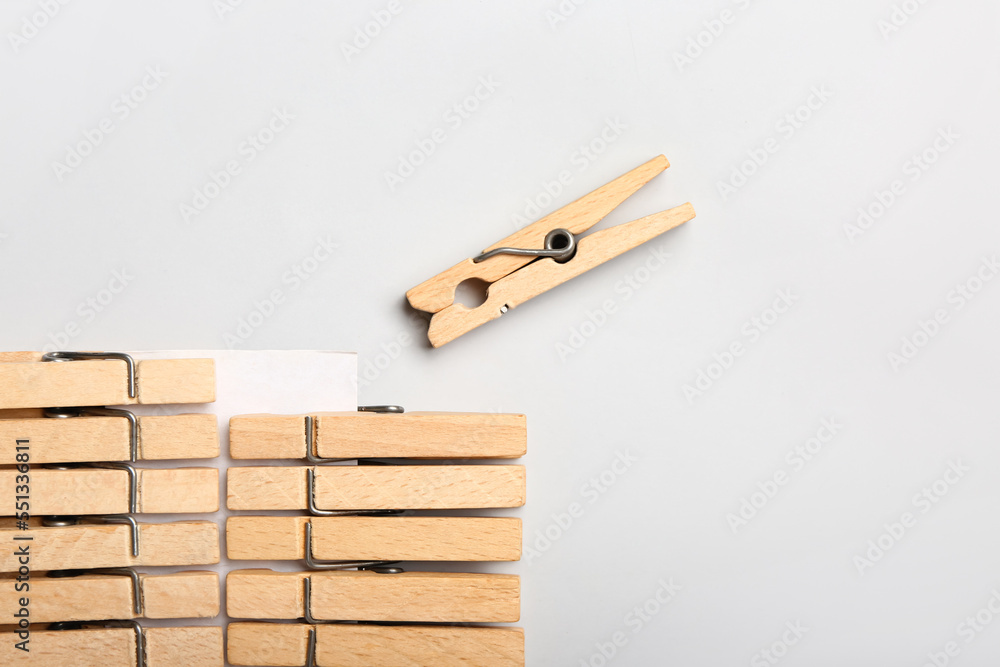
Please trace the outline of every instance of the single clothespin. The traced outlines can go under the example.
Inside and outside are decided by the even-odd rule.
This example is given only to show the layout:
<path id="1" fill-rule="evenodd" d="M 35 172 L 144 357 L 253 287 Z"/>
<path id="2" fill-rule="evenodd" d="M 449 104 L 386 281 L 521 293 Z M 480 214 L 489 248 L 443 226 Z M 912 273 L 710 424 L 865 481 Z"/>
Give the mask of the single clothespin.
<path id="1" fill-rule="evenodd" d="M 520 584 L 517 575 L 443 572 L 399 572 L 387 573 L 365 570 L 306 572 L 277 572 L 265 569 L 231 570 L 226 579 L 227 613 L 231 618 L 254 619 L 305 619 L 309 622 L 352 621 L 434 623 L 498 623 L 518 621 L 520 616 Z"/>
<path id="2" fill-rule="evenodd" d="M 58 469 L 37 469 L 30 472 L 30 510 L 38 516 L 158 513 L 197 513 L 218 511 L 218 469 L 205 467 L 166 469 L 144 469 L 123 463 L 65 465 Z M 0 469 L 0 496 L 15 498 L 25 476 L 15 469 Z M 18 516 L 20 512 L 15 504 L 0 506 L 0 516 Z"/>
<path id="3" fill-rule="evenodd" d="M 52 352 L 46 354 L 26 352 L 0 354 L 0 409 L 97 406 L 144 404 L 208 403 L 215 400 L 214 359 L 164 359 L 136 361 L 128 354 L 99 352 Z"/>
<path id="4" fill-rule="evenodd" d="M 0 519 L 0 541 L 15 546 L 0 553 L 0 573 L 19 571 L 19 556 L 29 554 L 33 570 L 57 570 L 130 567 L 135 566 L 180 566 L 213 564 L 220 561 L 218 526 L 214 521 L 182 521 L 166 523 L 140 523 L 128 515 L 109 516 L 55 517 L 16 522 L 12 519 Z"/>
<path id="5" fill-rule="evenodd" d="M 467 667 L 472 665 L 495 667 L 524 667 L 524 636 L 521 628 L 505 627 L 473 627 L 424 625 L 292 624 L 240 622 L 228 624 L 227 653 L 229 662 L 236 666 L 257 667 L 279 665 L 330 667 L 406 667 L 414 665 L 432 665 L 436 667 Z"/>
<path id="6" fill-rule="evenodd" d="M 518 465 L 342 465 L 309 467 L 291 466 L 253 467 L 231 467 L 227 473 L 227 507 L 234 510 L 310 510 L 312 514 L 322 515 L 324 511 L 509 508 L 522 506 L 525 501 L 525 468 Z"/>
<path id="7" fill-rule="evenodd" d="M 466 260 L 408 291 L 406 296 L 412 307 L 432 314 L 428 333 L 431 344 L 436 348 L 491 320 L 498 318 L 509 310 L 695 217 L 693 206 L 689 203 L 627 223 L 580 237 L 646 183 L 669 166 L 667 159 L 661 155 L 498 242 L 477 256 Z M 454 302 L 456 287 L 468 279 L 479 279 L 489 285 L 486 301 L 472 309 Z"/>
<path id="8" fill-rule="evenodd" d="M 433 412 L 404 412 L 398 405 L 361 407 L 357 412 L 333 412 L 308 415 L 242 415 L 230 419 L 230 454 L 235 459 L 305 459 L 317 463 L 347 459 L 386 458 L 518 458 L 526 452 L 526 423 L 524 415 Z"/>
<path id="9" fill-rule="evenodd" d="M 521 555 L 521 520 L 513 517 L 345 516 L 231 516 L 227 518 L 226 530 L 228 558 L 239 560 L 304 560 L 311 569 L 338 568 L 369 565 L 377 566 L 387 562 L 408 561 L 517 561 Z"/>
<path id="10" fill-rule="evenodd" d="M 21 640 L 17 631 L 0 632 L 0 664 L 33 667 L 73 666 L 78 667 L 222 667 L 224 663 L 222 627 L 216 626 L 182 627 L 143 627 L 135 620 L 100 623 L 66 623 L 52 624 L 47 630 L 31 629 L 27 652 L 16 647 Z"/>
<path id="11" fill-rule="evenodd" d="M 219 441 L 216 415 L 209 414 L 190 414 L 138 416 L 128 410 L 103 408 L 52 408 L 48 409 L 10 410 L 0 412 L 0 442 L 29 441 L 31 464 L 216 458 L 219 454 Z M 16 447 L 0 448 L 0 465 L 13 465 L 18 462 Z"/>
<path id="12" fill-rule="evenodd" d="M 191 571 L 157 575 L 140 573 L 130 568 L 110 569 L 51 571 L 45 576 L 31 577 L 30 592 L 30 618 L 33 623 L 118 620 L 143 618 L 150 619 L 206 618 L 218 616 L 220 608 L 220 590 L 218 573 L 209 571 Z M 26 595 L 15 588 L 16 575 L 0 576 L 0 610 L 13 610 L 19 608 L 19 599 Z"/>

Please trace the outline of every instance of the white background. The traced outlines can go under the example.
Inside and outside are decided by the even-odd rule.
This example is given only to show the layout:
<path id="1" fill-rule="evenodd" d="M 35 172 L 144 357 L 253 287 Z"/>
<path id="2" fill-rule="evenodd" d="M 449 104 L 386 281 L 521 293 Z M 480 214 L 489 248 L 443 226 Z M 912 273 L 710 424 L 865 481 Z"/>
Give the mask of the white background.
<path id="1" fill-rule="evenodd" d="M 4 2 L 0 18 L 0 349 L 357 349 L 361 403 L 401 403 L 411 409 L 525 412 L 529 415 L 529 500 L 524 512 L 526 544 L 539 552 L 521 564 L 529 665 L 772 665 L 758 652 L 775 644 L 783 665 L 922 665 L 953 641 L 951 665 L 989 665 L 1000 659 L 1000 620 L 966 630 L 1000 584 L 997 334 L 1000 281 L 975 283 L 983 261 L 1000 251 L 996 211 L 1000 58 L 997 4 L 983 0 L 910 2 L 892 31 L 893 1 L 708 3 L 592 2 L 562 17 L 557 2 L 408 3 L 356 53 L 344 50 L 388 3 L 244 3 L 222 16 L 210 2 L 71 2 L 46 21 L 37 2 Z M 512 232 L 532 199 L 550 212 L 661 152 L 673 165 L 604 222 L 613 225 L 691 200 L 699 214 L 693 221 L 437 350 L 429 349 L 403 298 L 404 291 Z M 446 137 L 412 174 L 391 189 L 385 177 L 438 127 Z M 726 516 L 781 471 L 789 477 L 736 533 Z M 844 426 L 800 471 L 784 457 L 815 434 L 825 418 Z M 906 511 L 916 522 L 862 573 L 856 561 Z M 295 116 L 251 162 L 240 145 L 267 126 L 275 108 Z M 969 469 L 924 513 L 912 498 L 944 475 L 952 461 Z M 898 179 L 899 195 L 860 236 L 844 231 Z M 629 615 L 672 579 L 681 590 L 638 628 Z M 458 125 L 444 114 L 476 92 L 481 76 L 498 83 Z M 795 303 L 773 323 L 768 310 L 780 290 L 791 290 Z M 205 188 L 230 159 L 241 169 L 224 189 Z M 545 202 L 545 187 L 567 169 L 572 177 L 554 202 Z M 217 195 L 196 215 L 181 215 L 197 190 Z M 809 630 L 785 651 L 780 643 L 789 621 Z M 738 340 L 745 351 L 723 370 L 713 362 Z M 716 377 L 701 395 L 685 396 L 701 370 Z M 906 337 L 922 344 L 906 363 L 893 365 Z M 941 308 L 947 321 L 926 337 L 919 326 Z M 671 254 L 668 263 L 649 273 L 650 246 Z M 625 452 L 638 460 L 620 475 L 605 471 Z M 720 191 L 736 170 L 751 174 L 732 193 Z M 597 139 L 608 122 L 625 125 L 610 144 Z M 955 286 L 971 280 L 976 297 L 960 302 Z M 616 481 L 596 494 L 587 481 L 602 474 Z M 573 502 L 583 509 L 570 527 L 558 527 Z M 774 149 L 760 167 L 746 161 L 766 145 Z M 923 151 L 934 163 L 912 170 Z M 789 133 L 786 114 L 804 119 Z M 94 134 L 106 117 L 113 131 Z"/>

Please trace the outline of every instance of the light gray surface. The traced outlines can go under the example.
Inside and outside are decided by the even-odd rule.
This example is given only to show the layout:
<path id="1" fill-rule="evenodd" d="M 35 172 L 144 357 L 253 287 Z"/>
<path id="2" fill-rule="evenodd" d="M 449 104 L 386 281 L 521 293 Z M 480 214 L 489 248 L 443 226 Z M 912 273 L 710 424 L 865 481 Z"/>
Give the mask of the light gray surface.
<path id="1" fill-rule="evenodd" d="M 996 2 L 898 2 L 917 12 L 885 37 L 878 22 L 892 20 L 893 2 L 586 3 L 552 26 L 559 3 L 409 3 L 350 61 L 342 49 L 388 2 L 289 4 L 246 2 L 219 18 L 211 3 L 76 2 L 64 6 L 33 36 L 14 44 L 40 3 L 6 1 L 0 9 L 0 295 L 0 348 L 169 349 L 224 347 L 253 309 L 278 289 L 283 302 L 237 347 L 358 350 L 362 403 L 396 402 L 418 409 L 523 411 L 530 416 L 529 503 L 524 514 L 527 547 L 546 529 L 559 538 L 522 568 L 529 665 L 773 664 L 756 652 L 781 641 L 787 622 L 809 628 L 780 661 L 784 665 L 920 665 L 955 641 L 954 665 L 994 665 L 1000 655 L 1000 620 L 968 635 L 960 624 L 986 606 L 999 583 L 996 343 L 1000 281 L 989 282 L 962 308 L 952 290 L 1000 250 L 996 219 L 1000 51 Z M 674 165 L 608 219 L 615 224 L 691 200 L 699 213 L 693 222 L 556 290 L 439 350 L 429 350 L 402 303 L 405 290 L 514 231 L 513 218 L 565 169 L 572 176 L 551 211 L 662 151 Z M 853 559 L 907 510 L 917 521 L 874 566 L 860 574 Z M 779 470 L 790 477 L 747 525 L 734 534 L 726 517 Z M 180 208 L 231 159 L 242 169 L 204 211 L 185 223 Z M 383 175 L 439 127 L 446 141 L 393 191 Z M 690 402 L 683 390 L 736 340 L 746 349 L 708 390 Z M 844 229 L 898 178 L 903 189 L 886 213 L 852 243 Z M 53 165 L 106 118 L 114 130 L 60 182 Z M 832 441 L 799 471 L 784 456 L 815 433 L 826 418 L 843 424 Z M 889 358 L 940 308 L 948 319 L 911 361 L 894 371 Z M 912 498 L 947 471 L 952 460 L 969 469 L 925 514 Z M 251 162 L 240 144 L 269 124 L 274 108 L 295 116 Z M 737 192 L 724 197 L 717 186 L 763 147 L 777 148 Z M 671 580 L 682 589 L 641 626 L 629 614 Z M 909 162 L 949 129 L 957 137 L 915 181 Z M 794 304 L 755 340 L 751 331 L 781 290 L 791 290 Z M 628 451 L 636 459 L 603 494 L 584 486 Z M 477 90 L 483 77 L 497 84 L 460 125 L 445 113 Z M 164 71 L 125 118 L 120 97 L 142 83 L 147 67 Z M 642 278 L 652 248 L 671 255 L 630 297 L 618 281 Z M 577 155 L 610 121 L 623 127 L 591 161 Z M 106 299 L 116 271 L 127 273 L 127 286 L 92 314 L 86 299 Z M 794 133 L 781 120 L 810 100 L 816 108 Z M 304 283 L 291 277 L 315 251 L 326 257 Z M 574 328 L 594 333 L 576 353 L 560 358 Z M 686 66 L 675 58 L 702 32 L 703 52 Z M 584 324 L 610 298 L 616 310 L 599 329 Z M 599 651 L 618 631 L 626 641 L 609 662 Z M 565 531 L 554 520 L 574 503 L 583 511 Z"/>

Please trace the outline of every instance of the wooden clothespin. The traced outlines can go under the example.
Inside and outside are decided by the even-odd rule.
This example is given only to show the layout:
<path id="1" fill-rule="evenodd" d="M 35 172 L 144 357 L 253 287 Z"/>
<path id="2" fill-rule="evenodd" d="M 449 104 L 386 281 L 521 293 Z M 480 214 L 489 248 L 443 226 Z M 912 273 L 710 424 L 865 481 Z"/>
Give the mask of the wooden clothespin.
<path id="1" fill-rule="evenodd" d="M 224 663 L 222 628 L 217 626 L 181 627 L 142 627 L 136 620 L 104 623 L 79 623 L 57 624 L 46 630 L 31 630 L 29 651 L 22 651 L 15 646 L 19 640 L 18 632 L 0 632 L 0 664 L 39 667 L 70 666 L 79 667 L 222 667 Z"/>
<path id="2" fill-rule="evenodd" d="M 513 517 L 346 516 L 229 516 L 226 527 L 228 558 L 242 560 L 303 560 L 313 569 L 350 567 L 349 563 L 373 565 L 397 561 L 517 561 L 521 555 L 521 521 Z"/>
<path id="3" fill-rule="evenodd" d="M 96 352 L 56 352 L 48 353 L 21 352 L 0 354 L 0 409 L 126 405 L 135 404 L 206 403 L 215 401 L 214 359 L 169 359 L 136 361 L 128 354 Z"/>
<path id="4" fill-rule="evenodd" d="M 232 467 L 227 472 L 228 508 L 235 510 L 307 510 L 320 515 L 325 511 L 366 510 L 459 509 L 507 508 L 523 506 L 525 499 L 525 468 L 517 465 L 347 465 L 307 467 L 291 466 L 257 467 Z"/>
<path id="5" fill-rule="evenodd" d="M 583 237 L 578 236 L 591 228 L 645 184 L 669 166 L 667 159 L 661 155 L 491 246 L 478 256 L 466 260 L 408 291 L 406 296 L 413 308 L 432 314 L 428 335 L 432 346 L 438 347 L 491 320 L 496 319 L 509 310 L 695 217 L 693 206 L 689 203 Z M 486 300 L 474 309 L 454 302 L 455 291 L 459 284 L 468 279 L 478 279 L 489 284 Z"/>
<path id="6" fill-rule="evenodd" d="M 436 667 L 468 667 L 473 665 L 495 667 L 524 667 L 524 638 L 522 629 L 509 627 L 486 627 L 338 624 L 286 624 L 241 622 L 228 625 L 227 653 L 230 664 L 251 667 L 281 665 L 314 665 L 318 667 L 409 667 L 415 665 L 432 665 Z"/>
<path id="7" fill-rule="evenodd" d="M 42 520 L 30 519 L 27 531 L 12 519 L 0 519 L 0 541 L 17 547 L 0 552 L 0 572 L 17 572 L 19 568 L 19 553 L 28 553 L 33 571 L 128 567 L 135 566 L 179 566 L 213 564 L 220 561 L 218 526 L 214 521 L 182 521 L 167 523 L 139 523 L 127 515 L 114 516 L 54 517 Z"/>
<path id="8" fill-rule="evenodd" d="M 234 459 L 305 459 L 320 463 L 332 460 L 374 458 L 518 458 L 526 452 L 526 428 L 524 415 L 432 412 L 404 412 L 397 406 L 362 407 L 356 412 L 335 412 L 301 416 L 279 415 L 244 415 L 230 419 L 230 452 Z"/>
<path id="9" fill-rule="evenodd" d="M 19 599 L 30 593 L 30 618 L 33 623 L 138 619 L 210 618 L 218 615 L 220 608 L 220 590 L 218 573 L 208 571 L 192 571 L 158 575 L 138 573 L 133 569 L 74 570 L 49 572 L 47 576 L 31 577 L 30 587 L 20 592 L 15 588 L 16 578 L 13 574 L 0 577 L 0 611 L 19 609 Z"/>
<path id="10" fill-rule="evenodd" d="M 51 409 L 12 410 L 0 412 L 0 442 L 28 440 L 31 447 L 30 459 L 33 464 L 214 458 L 219 455 L 217 419 L 213 414 L 190 414 L 138 416 L 127 410 L 99 408 L 59 408 Z M 0 448 L 0 466 L 17 464 L 15 447 Z"/>
<path id="11" fill-rule="evenodd" d="M 31 471 L 31 512 L 38 516 L 158 513 L 194 513 L 218 511 L 218 468 L 196 467 L 169 469 L 140 469 L 125 463 L 103 464 L 86 464 L 82 467 L 58 470 L 40 469 Z M 14 499 L 21 475 L 17 469 L 0 469 L 0 494 Z M 8 506 L 0 505 L 0 516 L 18 516 L 17 507 L 12 503 Z"/>
<path id="12" fill-rule="evenodd" d="M 520 584 L 517 575 L 443 572 L 410 572 L 384 573 L 365 570 L 306 572 L 277 572 L 265 569 L 232 570 L 226 577 L 227 614 L 233 618 L 256 619 L 305 619 L 309 622 L 350 621 L 451 623 L 498 623 L 518 621 L 520 616 Z"/>

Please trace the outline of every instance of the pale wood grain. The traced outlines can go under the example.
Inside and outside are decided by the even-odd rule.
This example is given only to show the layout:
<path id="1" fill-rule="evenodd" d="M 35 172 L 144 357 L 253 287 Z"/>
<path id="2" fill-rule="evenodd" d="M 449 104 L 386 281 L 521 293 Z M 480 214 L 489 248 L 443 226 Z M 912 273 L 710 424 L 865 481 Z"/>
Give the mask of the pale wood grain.
<path id="1" fill-rule="evenodd" d="M 317 636 L 317 667 L 524 667 L 524 636 L 520 627 L 389 626 L 342 624 L 312 626 L 299 624 L 231 623 L 228 627 L 228 658 L 231 664 L 249 667 L 265 666 L 298 667 L 306 663 L 309 629 L 315 629 Z"/>
<path id="2" fill-rule="evenodd" d="M 129 421 L 122 417 L 82 417 L 65 419 L 10 417 L 12 410 L 0 415 L 0 443 L 11 443 L 18 439 L 29 440 L 31 464 L 75 462 L 124 461 L 129 459 L 130 453 Z M 178 415 L 138 416 L 138 459 L 143 460 L 213 458 L 219 456 L 219 441 L 217 419 L 214 414 L 178 414 Z M 0 465 L 11 465 L 16 463 L 14 446 L 0 448 Z"/>
<path id="3" fill-rule="evenodd" d="M 135 633 L 131 628 L 86 628 L 88 629 L 55 631 L 33 630 L 30 636 L 30 653 L 14 649 L 15 633 L 0 632 L 0 664 L 21 665 L 39 667 L 136 667 Z M 223 667 L 223 643 L 222 628 L 217 626 L 197 627 L 144 628 L 148 667 Z"/>
<path id="4" fill-rule="evenodd" d="M 0 363 L 0 409 L 48 407 L 103 406 L 143 403 L 207 403 L 215 400 L 215 376 L 213 359 L 189 359 L 145 360 L 136 362 L 137 397 L 128 397 L 128 373 L 125 361 L 116 359 L 61 362 L 15 361 Z"/>
<path id="5" fill-rule="evenodd" d="M 19 408 L 73 406 L 118 405 L 129 403 L 126 362 L 120 360 L 93 360 L 73 362 L 40 362 L 0 363 L 0 408 Z"/>
<path id="6" fill-rule="evenodd" d="M 152 619 L 175 618 L 210 618 L 220 615 L 220 589 L 218 573 L 213 571 L 189 571 L 163 575 L 142 575 L 143 605 L 144 617 Z"/>
<path id="7" fill-rule="evenodd" d="M 221 667 L 224 663 L 224 645 L 222 628 L 218 626 L 201 626 L 199 627 L 152 627 L 144 629 L 149 667 Z"/>
<path id="8" fill-rule="evenodd" d="M 504 508 L 523 506 L 525 500 L 525 470 L 523 466 L 502 465 L 360 466 L 321 466 L 314 469 L 317 507 L 329 510 L 364 509 L 419 509 Z M 307 467 L 232 467 L 227 472 L 228 508 L 238 510 L 307 510 Z"/>
<path id="9" fill-rule="evenodd" d="M 215 458 L 220 452 L 218 422 L 215 414 L 188 414 L 139 416 L 139 454 L 141 459 L 148 460 Z"/>
<path id="10" fill-rule="evenodd" d="M 230 456 L 235 459 L 305 459 L 306 449 L 305 415 L 283 415 L 251 414 L 235 416 L 230 419 Z"/>
<path id="11" fill-rule="evenodd" d="M 319 456 L 331 458 L 365 458 L 386 457 L 415 458 L 516 458 L 526 454 L 526 417 L 522 414 L 415 412 L 399 414 L 355 413 L 323 413 L 316 416 L 316 445 Z"/>
<path id="12" fill-rule="evenodd" d="M 132 582 L 129 577 L 119 575 L 85 574 L 77 577 L 59 578 L 31 577 L 29 593 L 15 591 L 13 574 L 0 577 L 0 613 L 5 618 L 11 618 L 21 596 L 29 595 L 32 623 L 46 623 L 60 621 L 90 621 L 138 618 L 134 611 Z M 219 578 L 217 572 L 191 571 L 162 575 L 140 574 L 144 618 L 182 618 L 213 617 L 218 615 L 220 607 Z"/>
<path id="13" fill-rule="evenodd" d="M 95 628 L 89 629 L 56 631 L 32 630 L 30 634 L 29 652 L 20 651 L 13 646 L 19 640 L 15 632 L 0 632 L 0 665 L 21 665 L 35 667 L 108 667 L 112 665 L 124 667 L 136 667 L 135 633 L 131 628 Z"/>
<path id="14" fill-rule="evenodd" d="M 204 358 L 200 359 L 158 359 L 144 360 L 137 362 L 136 376 L 138 389 L 137 403 L 150 404 L 208 403 L 216 401 L 216 388 L 214 359 Z"/>
<path id="15" fill-rule="evenodd" d="M 333 458 L 518 458 L 526 453 L 526 420 L 523 414 L 460 413 L 440 412 L 411 412 L 400 414 L 382 414 L 352 411 L 315 414 L 315 447 L 320 457 Z M 230 453 L 234 459 L 304 459 L 306 452 L 305 415 L 240 415 L 230 419 Z"/>
<path id="16" fill-rule="evenodd" d="M 309 632 L 315 626 L 300 624 L 276 624 L 252 623 L 229 623 L 227 627 L 227 662 L 233 666 L 258 667 L 301 667 L 306 664 Z"/>
<path id="17" fill-rule="evenodd" d="M 218 524 L 208 521 L 185 521 L 159 524 L 139 523 L 140 553 L 138 557 L 131 555 L 131 528 L 126 525 L 107 525 L 85 524 L 61 527 L 33 527 L 29 530 L 18 530 L 10 519 L 0 520 L 0 544 L 29 546 L 32 570 L 85 569 L 137 566 L 200 565 L 217 563 L 219 559 L 219 545 Z M 16 572 L 19 566 L 14 546 L 0 552 L 0 572 Z M 31 537 L 30 541 L 15 540 L 14 537 Z"/>
<path id="18" fill-rule="evenodd" d="M 312 522 L 314 557 L 325 560 L 480 561 L 513 561 L 521 559 L 521 521 L 514 517 L 310 517 L 229 516 L 226 527 L 228 556 L 232 559 L 253 560 L 297 560 L 305 557 L 304 535 L 306 523 Z"/>
<path id="19" fill-rule="evenodd" d="M 69 515 L 124 514 L 129 512 L 129 474 L 124 470 L 82 468 L 67 470 L 33 469 L 29 475 L 31 513 L 38 515 Z M 138 513 L 190 513 L 218 511 L 218 468 L 179 468 L 175 469 L 138 469 Z M 14 469 L 0 469 L 0 498 L 14 498 L 18 484 L 17 477 L 24 477 Z M 0 516 L 15 516 L 15 504 L 0 504 Z"/>
<path id="20" fill-rule="evenodd" d="M 395 574 L 382 574 L 370 571 L 283 572 L 259 569 L 231 571 L 227 576 L 227 612 L 230 617 L 257 619 L 296 619 L 304 616 L 304 578 L 312 577 L 312 617 L 325 620 L 342 620 L 475 623 L 516 622 L 520 614 L 520 584 L 517 575 L 437 572 L 406 572 Z"/>
<path id="21" fill-rule="evenodd" d="M 28 440 L 31 464 L 74 462 L 117 461 L 129 460 L 130 450 L 128 421 L 124 418 L 94 417 L 81 417 L 66 419 L 31 418 L 27 419 L 0 419 L 0 443 L 12 443 L 17 439 Z M 16 449 L 12 446 L 2 446 L 0 450 L 0 465 L 11 465 L 16 463 Z"/>
<path id="22" fill-rule="evenodd" d="M 550 258 L 541 259 L 493 283 L 489 288 L 486 300 L 474 309 L 460 304 L 453 304 L 434 314 L 431 319 L 428 334 L 432 346 L 439 347 L 485 323 L 498 318 L 507 311 L 671 229 L 695 217 L 693 206 L 687 203 L 678 207 L 589 235 L 579 240 L 574 258 L 561 264 Z"/>
<path id="23" fill-rule="evenodd" d="M 545 236 L 553 229 L 564 228 L 575 234 L 584 232 L 605 217 L 624 200 L 669 166 L 667 159 L 660 155 L 575 201 L 490 246 L 486 250 L 502 247 L 533 249 L 543 248 Z M 533 261 L 533 257 L 510 255 L 498 255 L 478 263 L 467 259 L 408 291 L 406 296 L 412 308 L 433 313 L 443 310 L 454 302 L 456 287 L 466 279 L 476 278 L 491 284 Z"/>
<path id="24" fill-rule="evenodd" d="M 139 477 L 139 505 L 138 509 L 140 513 L 190 513 L 215 512 L 219 510 L 219 468 L 188 468 L 154 469 L 141 469 Z"/>

